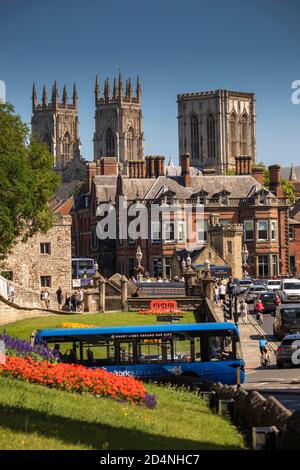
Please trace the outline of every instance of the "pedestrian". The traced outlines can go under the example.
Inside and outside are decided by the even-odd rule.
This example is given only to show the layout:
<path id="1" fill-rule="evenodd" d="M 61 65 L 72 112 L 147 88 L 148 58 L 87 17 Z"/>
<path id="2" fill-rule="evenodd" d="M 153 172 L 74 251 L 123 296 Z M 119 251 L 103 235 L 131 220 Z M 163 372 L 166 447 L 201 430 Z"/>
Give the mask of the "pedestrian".
<path id="1" fill-rule="evenodd" d="M 44 294 L 44 299 L 46 308 L 49 309 L 50 305 L 50 294 L 49 290 L 46 290 Z"/>
<path id="2" fill-rule="evenodd" d="M 71 299 L 70 294 L 67 292 L 65 296 L 65 303 L 63 307 L 63 311 L 70 311 L 71 305 L 70 303 Z"/>
<path id="3" fill-rule="evenodd" d="M 77 295 L 77 301 L 78 311 L 81 312 L 83 311 L 83 301 L 84 297 L 83 292 L 81 288 L 79 288 Z"/>
<path id="4" fill-rule="evenodd" d="M 56 292 L 57 301 L 59 310 L 63 309 L 62 308 L 63 298 L 63 292 L 60 286 L 59 286 L 58 290 Z"/>
<path id="5" fill-rule="evenodd" d="M 43 290 L 41 290 L 40 297 L 41 302 L 44 302 L 45 300 L 45 291 Z"/>
<path id="6" fill-rule="evenodd" d="M 244 299 L 243 298 L 240 302 L 239 308 L 240 314 L 243 324 L 247 324 L 248 322 L 248 306 Z"/>
<path id="7" fill-rule="evenodd" d="M 218 284 L 214 284 L 214 303 L 215 305 L 219 305 L 219 288 Z"/>
<path id="8" fill-rule="evenodd" d="M 72 294 L 71 299 L 71 311 L 72 311 L 76 312 L 77 310 L 77 291 L 76 291 Z"/>
<path id="9" fill-rule="evenodd" d="M 226 284 L 225 286 L 222 282 L 219 286 L 219 297 L 221 304 L 222 306 L 224 302 L 226 297 Z"/>

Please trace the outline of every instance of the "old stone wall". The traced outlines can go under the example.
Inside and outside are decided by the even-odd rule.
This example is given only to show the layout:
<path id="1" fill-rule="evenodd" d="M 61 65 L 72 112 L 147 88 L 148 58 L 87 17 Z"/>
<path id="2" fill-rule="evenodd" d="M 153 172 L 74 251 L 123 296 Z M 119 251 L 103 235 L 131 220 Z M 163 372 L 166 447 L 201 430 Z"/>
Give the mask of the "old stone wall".
<path id="1" fill-rule="evenodd" d="M 71 289 L 72 272 L 71 267 L 71 216 L 61 216 L 55 223 L 53 227 L 45 234 L 41 233 L 36 234 L 25 243 L 19 242 L 15 244 L 11 252 L 6 259 L 3 270 L 11 272 L 14 283 L 20 287 L 38 292 L 42 290 L 42 277 L 50 277 L 50 285 L 49 290 L 53 295 L 60 285 L 64 291 Z M 42 244 L 47 244 L 50 252 L 42 253 L 46 246 Z"/>
<path id="2" fill-rule="evenodd" d="M 59 312 L 43 310 L 42 308 L 31 308 L 21 307 L 11 303 L 5 299 L 0 295 L 0 325 L 4 325 L 16 322 L 20 320 L 36 317 L 49 316 Z"/>

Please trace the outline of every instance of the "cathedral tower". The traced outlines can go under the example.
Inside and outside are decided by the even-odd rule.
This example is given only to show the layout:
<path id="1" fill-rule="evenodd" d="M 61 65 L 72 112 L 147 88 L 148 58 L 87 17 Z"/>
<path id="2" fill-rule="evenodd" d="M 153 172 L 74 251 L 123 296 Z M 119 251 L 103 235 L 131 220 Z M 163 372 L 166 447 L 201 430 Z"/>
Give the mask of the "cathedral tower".
<path id="1" fill-rule="evenodd" d="M 218 90 L 206 92 L 182 94 L 177 96 L 178 112 L 179 154 L 190 153 L 192 157 L 191 165 L 200 168 L 214 168 L 219 173 L 226 173 L 235 166 L 235 156 L 251 156 L 254 163 L 256 159 L 256 126 L 255 93 L 237 92 L 225 90 Z"/>
<path id="2" fill-rule="evenodd" d="M 35 84 L 33 85 L 32 100 L 32 118 L 31 122 L 32 128 L 32 132 L 39 141 L 43 141 L 48 145 L 50 152 L 54 157 L 54 166 L 56 170 L 64 170 L 70 161 L 81 158 L 80 153 L 79 123 L 78 118 L 78 97 L 75 83 L 73 87 L 72 101 L 69 103 L 66 85 L 63 89 L 62 99 L 59 103 L 59 95 L 56 81 L 55 80 L 52 90 L 51 102 L 48 101 L 46 86 L 43 87 L 42 100 L 40 105 L 38 102 Z"/>
<path id="3" fill-rule="evenodd" d="M 104 81 L 103 94 L 101 95 L 98 77 L 96 77 L 95 90 L 95 122 L 94 145 L 94 161 L 101 157 L 115 157 L 118 161 L 124 165 L 129 161 L 137 161 L 144 160 L 144 136 L 142 128 L 141 93 L 141 87 L 139 78 L 137 78 L 136 91 L 133 95 L 131 78 L 127 79 L 124 90 L 121 73 L 117 81 L 115 78 L 111 92 L 108 78 Z"/>

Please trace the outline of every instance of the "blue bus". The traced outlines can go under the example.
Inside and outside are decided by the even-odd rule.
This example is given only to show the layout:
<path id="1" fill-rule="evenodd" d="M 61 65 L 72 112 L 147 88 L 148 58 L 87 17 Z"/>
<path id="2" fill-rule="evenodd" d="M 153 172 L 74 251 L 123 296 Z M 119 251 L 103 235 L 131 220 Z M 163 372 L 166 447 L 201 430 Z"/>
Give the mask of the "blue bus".
<path id="1" fill-rule="evenodd" d="M 92 278 L 95 273 L 95 263 L 93 259 L 85 258 L 72 258 L 72 273 L 73 287 L 84 287 L 92 284 Z"/>
<path id="2" fill-rule="evenodd" d="M 139 379 L 158 380 L 163 377 L 191 377 L 200 382 L 206 380 L 219 381 L 225 384 L 232 385 L 237 383 L 237 377 L 243 384 L 245 374 L 244 370 L 245 366 L 242 355 L 238 328 L 231 322 L 224 323 L 211 323 L 114 327 L 39 330 L 34 333 L 32 339 L 35 344 L 47 343 L 48 347 L 54 347 L 59 348 L 62 362 L 75 363 L 94 368 L 100 367 L 119 375 L 128 376 L 133 376 Z"/>

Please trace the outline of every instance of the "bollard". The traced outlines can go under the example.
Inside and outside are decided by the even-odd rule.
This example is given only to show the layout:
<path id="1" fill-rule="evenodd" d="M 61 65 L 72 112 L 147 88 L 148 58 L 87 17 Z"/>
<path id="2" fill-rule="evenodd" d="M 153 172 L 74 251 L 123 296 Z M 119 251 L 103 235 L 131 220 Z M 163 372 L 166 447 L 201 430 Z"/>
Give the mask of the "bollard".
<path id="1" fill-rule="evenodd" d="M 216 392 L 214 391 L 203 391 L 199 390 L 198 395 L 202 399 L 208 402 L 210 408 L 215 409 L 216 407 Z"/>
<path id="2" fill-rule="evenodd" d="M 219 399 L 218 401 L 218 405 L 217 410 L 218 408 L 218 414 L 221 415 L 229 417 L 232 421 L 234 419 L 235 413 L 235 403 L 234 399 Z"/>
<path id="3" fill-rule="evenodd" d="M 252 427 L 252 448 L 255 450 L 273 450 L 277 448 L 277 444 L 279 433 L 278 429 L 274 426 L 269 426 L 265 427 Z"/>

